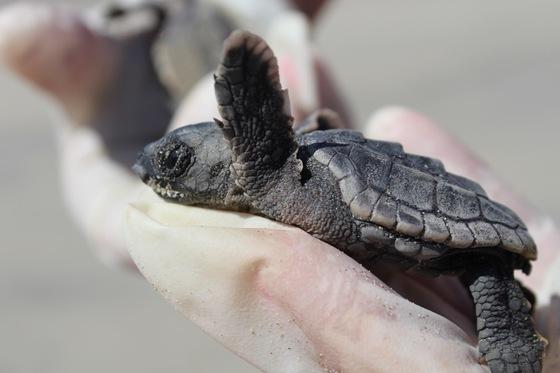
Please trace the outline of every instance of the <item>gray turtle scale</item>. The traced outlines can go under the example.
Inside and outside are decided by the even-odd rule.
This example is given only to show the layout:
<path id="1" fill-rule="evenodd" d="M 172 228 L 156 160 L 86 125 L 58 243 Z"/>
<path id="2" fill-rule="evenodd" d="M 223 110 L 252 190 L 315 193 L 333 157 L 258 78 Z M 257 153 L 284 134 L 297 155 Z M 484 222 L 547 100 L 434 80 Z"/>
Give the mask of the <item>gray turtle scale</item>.
<path id="1" fill-rule="evenodd" d="M 135 172 L 162 197 L 175 203 L 254 213 L 299 227 L 318 238 L 342 250 L 369 269 L 373 263 L 397 263 L 405 269 L 436 275 L 449 274 L 461 276 L 475 303 L 480 355 L 493 372 L 540 372 L 545 342 L 535 331 L 531 315 L 531 306 L 518 282 L 513 277 L 514 269 L 530 272 L 530 262 L 537 257 L 536 247 L 523 222 L 509 208 L 491 200 L 477 183 L 446 171 L 442 163 L 434 159 L 405 153 L 400 144 L 365 139 L 358 131 L 335 129 L 339 120 L 330 112 L 320 112 L 294 129 L 287 94 L 280 86 L 277 63 L 272 51 L 261 38 L 246 32 L 235 32 L 225 41 L 222 59 L 215 75 L 215 91 L 221 120 L 183 127 L 147 146 L 134 167 Z"/>
<path id="2" fill-rule="evenodd" d="M 350 251 L 354 247 L 368 255 L 367 244 L 381 242 L 408 257 L 415 263 L 439 256 L 455 249 L 493 248 L 500 247 L 529 259 L 536 259 L 536 248 L 524 225 L 514 212 L 499 203 L 489 200 L 483 189 L 477 184 L 460 176 L 448 173 L 440 161 L 425 157 L 405 153 L 399 144 L 367 140 L 358 132 L 346 130 L 315 131 L 297 138 L 301 155 L 305 154 L 308 163 L 316 163 L 315 167 L 327 167 L 338 184 L 341 198 L 348 206 L 360 230 L 357 244 L 349 247 Z"/>

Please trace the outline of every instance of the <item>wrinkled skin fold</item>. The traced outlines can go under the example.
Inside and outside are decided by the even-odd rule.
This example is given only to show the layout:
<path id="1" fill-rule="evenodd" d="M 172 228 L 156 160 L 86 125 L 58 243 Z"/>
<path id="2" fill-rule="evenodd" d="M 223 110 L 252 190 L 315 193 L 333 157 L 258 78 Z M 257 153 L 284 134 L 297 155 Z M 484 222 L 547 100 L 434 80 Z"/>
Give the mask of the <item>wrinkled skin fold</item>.
<path id="1" fill-rule="evenodd" d="M 413 371 L 451 371 L 453 362 L 462 361 L 461 371 L 484 372 L 478 363 L 478 356 L 471 337 L 449 321 L 402 298 L 368 271 L 332 247 L 297 229 L 255 216 L 166 204 L 155 200 L 151 192 L 146 192 L 145 202 L 131 207 L 127 215 L 127 236 L 132 256 L 141 271 L 163 296 L 187 317 L 261 369 L 271 372 L 320 372 L 326 369 L 355 372 L 376 370 L 380 372 Z M 436 355 L 436 359 L 421 359 L 422 354 Z M 403 357 L 402 350 L 412 351 Z"/>

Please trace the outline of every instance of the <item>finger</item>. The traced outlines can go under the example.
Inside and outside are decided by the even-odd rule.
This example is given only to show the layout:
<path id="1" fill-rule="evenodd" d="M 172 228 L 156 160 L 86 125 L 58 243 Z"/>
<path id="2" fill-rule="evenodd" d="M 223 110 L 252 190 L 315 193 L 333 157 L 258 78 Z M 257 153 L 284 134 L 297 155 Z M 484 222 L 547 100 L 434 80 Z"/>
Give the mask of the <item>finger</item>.
<path id="1" fill-rule="evenodd" d="M 117 57 L 110 43 L 90 30 L 76 12 L 49 4 L 37 3 L 17 3 L 4 7 L 0 12 L 0 58 L 5 66 L 37 87 L 54 96 L 77 123 L 90 115 L 93 101 L 112 77 L 115 63 Z"/>
<path id="2" fill-rule="evenodd" d="M 213 75 L 210 74 L 203 78 L 196 84 L 194 86 L 178 108 L 171 122 L 169 130 L 170 131 L 186 125 L 210 121 L 214 118 L 220 117 L 219 116 L 214 90 L 214 82 Z"/>
<path id="3" fill-rule="evenodd" d="M 213 85 L 213 75 L 209 74 L 194 85 L 179 107 L 174 116 L 169 127 L 169 131 L 173 130 L 185 125 L 206 122 L 210 119 L 219 116 Z M 333 87 L 332 80 L 321 64 L 316 63 L 317 74 L 319 74 L 319 79 L 318 83 L 320 88 L 320 107 L 333 107 L 337 108 L 337 112 L 345 115 L 342 117 L 344 126 L 351 126 L 349 115 L 341 98 L 337 96 Z M 287 58 L 279 62 L 280 74 L 290 76 L 291 72 L 289 71 L 292 66 Z M 291 100 L 292 111 L 300 113 L 299 118 L 309 111 L 296 107 L 297 101 Z M 286 86 L 291 87 L 295 84 L 294 80 L 290 78 L 286 78 Z M 325 87 L 329 87 L 329 89 L 321 89 Z M 289 92 L 293 91 L 292 87 Z"/>
<path id="4" fill-rule="evenodd" d="M 538 312 L 536 316 L 539 328 L 547 337 L 549 343 L 547 347 L 547 351 L 543 367 L 543 372 L 546 373 L 560 372 L 560 296 L 557 295 L 552 298 L 550 304 L 546 307 L 541 308 Z"/>
<path id="5" fill-rule="evenodd" d="M 464 285 L 459 281 L 457 277 L 441 275 L 435 278 L 432 278 L 424 274 L 404 272 L 400 268 L 396 268 L 389 271 L 380 271 L 377 269 L 373 269 L 373 273 L 399 294 L 408 300 L 422 307 L 430 310 L 444 317 L 458 326 L 467 334 L 472 342 L 476 344 L 477 336 L 475 321 L 475 316 L 473 312 L 472 300 Z"/>
<path id="6" fill-rule="evenodd" d="M 296 229 L 258 217 L 158 203 L 142 203 L 128 212 L 127 237 L 132 257 L 145 276 L 165 298 L 187 317 L 238 354 L 261 369 L 271 372 L 314 371 L 376 372 L 411 371 L 483 371 L 477 360 L 477 352 L 460 329 L 450 322 L 403 299 L 363 268 L 335 249 Z"/>
<path id="7" fill-rule="evenodd" d="M 99 258 L 108 265 L 131 269 L 135 269 L 125 245 L 124 234 L 124 212 L 129 203 L 137 198 L 138 193 L 143 187 L 142 183 L 130 173 L 110 160 L 107 156 L 103 145 L 98 135 L 92 130 L 86 127 L 71 127 L 65 126 L 58 129 L 58 141 L 60 158 L 61 182 L 65 203 L 74 220 Z"/>
<path id="8" fill-rule="evenodd" d="M 305 27 L 299 23 L 299 19 L 294 20 L 289 17 L 283 17 L 280 21 L 294 22 L 297 27 L 295 34 L 283 35 L 280 31 L 272 32 L 275 37 L 275 42 L 282 54 L 279 58 L 279 68 L 283 86 L 289 90 L 291 110 L 296 117 L 296 121 L 301 119 L 311 111 L 317 108 L 315 77 L 308 60 L 309 46 L 305 44 L 308 40 L 301 40 L 305 36 Z M 214 90 L 214 81 L 213 74 L 209 74 L 201 79 L 191 90 L 179 107 L 173 118 L 170 131 L 185 125 L 211 121 L 219 116 Z M 293 53 L 298 52 L 304 55 L 297 57 L 300 63 L 296 69 Z M 307 79 L 298 79 L 303 75 Z"/>
<path id="9" fill-rule="evenodd" d="M 354 128 L 354 122 L 350 110 L 339 89 L 334 78 L 325 64 L 321 60 L 315 59 L 315 66 L 318 82 L 318 89 L 320 108 L 329 108 L 337 112 L 343 121 L 347 128 Z"/>
<path id="10" fill-rule="evenodd" d="M 53 97 L 63 108 L 70 124 L 91 127 L 99 134 L 111 159 L 127 168 L 131 166 L 143 146 L 163 135 L 171 119 L 171 99 L 165 87 L 161 84 L 153 62 L 152 47 L 160 24 L 151 16 L 156 11 L 123 8 L 124 15 L 95 25 L 95 29 L 86 24 L 86 18 L 102 10 L 94 9 L 84 15 L 65 8 L 38 4 L 24 4 L 6 8 L 0 17 L 0 31 L 4 31 L 0 52 L 11 69 Z M 15 23 L 16 19 L 25 19 L 23 23 Z"/>
<path id="11" fill-rule="evenodd" d="M 381 110 L 372 116 L 367 125 L 366 132 L 371 138 L 390 141 L 394 141 L 402 143 L 407 152 L 421 154 L 443 160 L 448 171 L 462 175 L 477 181 L 483 185 L 490 196 L 510 206 L 526 220 L 533 220 L 534 212 L 526 202 L 512 192 L 478 157 L 444 129 L 420 114 L 403 108 L 388 108 Z"/>
<path id="12" fill-rule="evenodd" d="M 179 107 L 173 118 L 170 130 L 176 129 L 185 125 L 206 122 L 219 117 L 218 108 L 214 91 L 214 79 L 211 73 L 198 82 L 191 90 Z M 312 110 L 317 109 L 317 103 L 313 103 L 314 107 L 308 103 L 304 104 L 299 100 L 306 96 L 300 90 L 300 83 L 295 77 L 293 69 L 293 64 L 290 58 L 284 57 L 279 63 L 280 75 L 284 78 L 283 86 L 287 87 L 290 94 L 290 103 L 292 112 L 296 113 L 296 121 L 300 120 Z"/>
<path id="13" fill-rule="evenodd" d="M 310 24 L 303 14 L 296 12 L 283 12 L 275 17 L 268 28 L 265 39 L 274 51 L 280 71 L 281 83 L 283 87 L 287 87 L 289 91 L 292 115 L 297 123 L 317 109 L 319 104 L 317 78 L 314 63 L 314 57 L 311 43 Z"/>
<path id="14" fill-rule="evenodd" d="M 282 86 L 288 88 L 295 123 L 300 122 L 318 109 L 325 108 L 333 109 L 340 115 L 347 126 L 352 125 L 348 110 L 340 95 L 332 77 L 319 56 L 315 53 L 311 39 L 312 24 L 298 12 L 286 12 L 275 18 L 268 30 L 266 40 L 274 51 L 278 61 Z"/>
<path id="15" fill-rule="evenodd" d="M 125 248 L 122 230 L 125 207 L 134 195 L 134 190 L 141 184 L 127 172 L 116 165 L 108 158 L 103 144 L 97 134 L 83 126 L 86 117 L 90 118 L 100 87 L 104 85 L 112 65 L 112 52 L 105 39 L 94 33 L 86 26 L 78 14 L 72 11 L 47 4 L 34 3 L 8 5 L 0 11 L 0 57 L 6 66 L 36 86 L 54 96 L 68 112 L 66 118 L 58 118 L 58 143 L 60 151 L 63 195 L 67 206 L 78 225 L 100 258 L 106 263 L 130 268 L 134 267 Z"/>
<path id="16" fill-rule="evenodd" d="M 179 107 L 174 116 L 169 130 L 173 130 L 182 126 L 204 122 L 207 122 L 215 118 L 219 117 L 218 107 L 214 91 L 214 81 L 213 74 L 209 74 L 198 82 L 191 90 Z M 284 76 L 290 76 L 290 63 L 279 64 L 280 74 Z M 293 88 L 295 83 L 294 79 L 287 79 L 286 84 L 289 88 L 290 93 L 297 90 L 297 88 Z M 290 102 L 292 111 L 303 113 L 298 106 L 298 101 L 292 100 Z"/>
<path id="17" fill-rule="evenodd" d="M 343 101 L 337 94 L 332 78 L 321 62 L 314 54 L 310 43 L 309 26 L 300 15 L 289 12 L 276 19 L 270 28 L 267 39 L 277 54 L 282 86 L 287 88 L 289 92 L 291 109 L 296 123 L 300 122 L 311 113 L 320 108 L 325 107 L 333 108 L 341 114 L 346 125 L 351 125 L 347 109 Z M 208 75 L 200 80 L 191 90 L 178 109 L 173 119 L 170 129 L 174 129 L 189 124 L 204 122 L 218 116 L 216 100 L 214 96 L 212 75 Z"/>
<path id="18" fill-rule="evenodd" d="M 106 263 L 127 268 L 135 268 L 124 245 L 123 224 L 125 207 L 135 198 L 135 192 L 142 184 L 125 169 L 113 161 L 135 158 L 139 148 L 131 149 L 131 144 L 142 134 L 141 121 L 126 115 L 131 113 L 150 123 L 150 134 L 154 126 L 153 115 L 143 115 L 142 109 L 153 113 L 153 106 L 133 95 L 139 91 L 152 103 L 157 101 L 157 95 L 147 89 L 143 91 L 132 89 L 140 81 L 145 82 L 146 75 L 139 65 L 138 52 L 125 54 L 124 44 L 118 45 L 87 26 L 81 15 L 71 10 L 47 4 L 35 3 L 9 5 L 0 11 L 0 56 L 7 67 L 54 97 L 66 111 L 65 118 L 58 118 L 58 142 L 61 159 L 62 188 L 67 207 L 97 255 Z M 121 74 L 118 89 L 110 90 L 111 98 L 101 99 L 122 55 L 134 60 L 136 76 Z M 126 131 L 127 120 L 137 131 Z M 138 109 L 131 110 L 130 104 L 138 105 Z M 101 128 L 108 128 L 110 133 L 104 133 Z M 95 127 L 98 132 L 92 131 L 89 127 Z"/>
<path id="19" fill-rule="evenodd" d="M 537 290 L 541 289 L 547 275 L 552 269 L 553 264 L 558 255 L 557 245 L 560 240 L 560 234 L 551 219 L 541 214 L 530 206 L 528 202 L 511 190 L 506 183 L 492 172 L 487 165 L 444 129 L 420 114 L 403 108 L 388 108 L 381 110 L 372 116 L 365 129 L 366 134 L 372 138 L 382 140 L 399 142 L 403 144 L 407 152 L 421 154 L 443 160 L 448 171 L 465 176 L 478 182 L 484 187 L 490 197 L 508 206 L 518 213 L 526 223 L 539 248 L 539 259 L 533 265 L 532 275 L 523 281 Z"/>
<path id="20" fill-rule="evenodd" d="M 319 15 L 321 10 L 328 2 L 328 0 L 292 0 L 292 3 L 312 21 Z"/>

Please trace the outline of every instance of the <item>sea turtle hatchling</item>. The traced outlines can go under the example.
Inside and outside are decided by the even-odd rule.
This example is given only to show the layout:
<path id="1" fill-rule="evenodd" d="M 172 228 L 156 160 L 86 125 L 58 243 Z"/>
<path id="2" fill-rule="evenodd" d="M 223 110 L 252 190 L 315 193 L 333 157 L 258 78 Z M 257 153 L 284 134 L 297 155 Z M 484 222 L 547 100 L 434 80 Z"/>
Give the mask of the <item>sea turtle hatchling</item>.
<path id="1" fill-rule="evenodd" d="M 260 37 L 246 32 L 236 31 L 226 40 L 221 62 L 215 75 L 215 92 L 222 120 L 188 126 L 173 131 L 157 142 L 147 145 L 134 167 L 135 172 L 162 197 L 175 203 L 254 213 L 300 228 L 343 251 L 367 267 L 372 263 L 397 262 L 405 268 L 432 274 L 452 274 L 461 276 L 472 295 L 476 309 L 480 353 L 493 372 L 539 372 L 546 342 L 535 332 L 531 314 L 531 305 L 513 276 L 514 269 L 530 270 L 529 262 L 537 257 L 536 247 L 525 226 L 516 214 L 506 207 L 489 199 L 483 189 L 475 182 L 447 172 L 439 160 L 405 153 L 399 144 L 365 139 L 359 132 L 341 129 L 319 130 L 329 126 L 329 115 L 319 119 L 317 126 L 308 123 L 293 131 L 287 92 L 281 89 L 277 62 L 271 50 Z"/>

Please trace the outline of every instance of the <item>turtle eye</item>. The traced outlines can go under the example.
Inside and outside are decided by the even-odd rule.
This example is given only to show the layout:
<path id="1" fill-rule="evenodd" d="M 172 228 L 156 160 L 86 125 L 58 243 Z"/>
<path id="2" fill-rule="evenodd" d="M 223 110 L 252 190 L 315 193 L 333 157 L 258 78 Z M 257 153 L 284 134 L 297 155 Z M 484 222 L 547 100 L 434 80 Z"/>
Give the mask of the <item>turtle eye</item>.
<path id="1" fill-rule="evenodd" d="M 192 163 L 192 151 L 188 146 L 183 143 L 172 143 L 163 147 L 158 151 L 157 164 L 160 171 L 164 176 L 176 178 L 184 175 Z"/>

